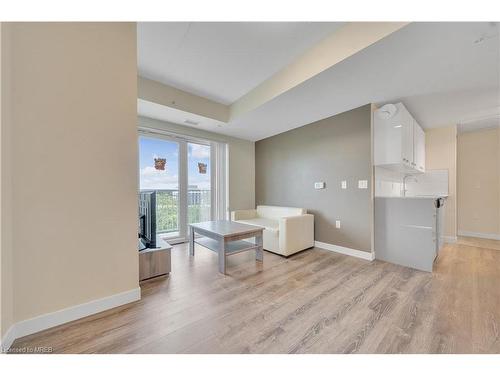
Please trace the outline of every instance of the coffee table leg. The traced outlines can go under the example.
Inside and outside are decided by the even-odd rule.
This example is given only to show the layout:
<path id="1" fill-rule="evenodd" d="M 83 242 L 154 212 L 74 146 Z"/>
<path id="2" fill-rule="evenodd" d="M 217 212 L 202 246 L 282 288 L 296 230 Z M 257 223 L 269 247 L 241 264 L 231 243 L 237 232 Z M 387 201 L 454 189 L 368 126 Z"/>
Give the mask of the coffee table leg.
<path id="1" fill-rule="evenodd" d="M 222 239 L 220 239 L 219 242 L 218 256 L 219 270 L 220 273 L 226 274 L 226 264 L 225 245 L 225 241 Z"/>
<path id="2" fill-rule="evenodd" d="M 263 240 L 262 231 L 260 235 L 256 236 L 256 244 L 258 247 L 256 250 L 256 260 L 263 262 Z"/>
<path id="3" fill-rule="evenodd" d="M 189 254 L 192 256 L 194 256 L 194 252 L 195 244 L 194 245 L 195 232 L 193 228 L 191 226 L 189 229 Z"/>

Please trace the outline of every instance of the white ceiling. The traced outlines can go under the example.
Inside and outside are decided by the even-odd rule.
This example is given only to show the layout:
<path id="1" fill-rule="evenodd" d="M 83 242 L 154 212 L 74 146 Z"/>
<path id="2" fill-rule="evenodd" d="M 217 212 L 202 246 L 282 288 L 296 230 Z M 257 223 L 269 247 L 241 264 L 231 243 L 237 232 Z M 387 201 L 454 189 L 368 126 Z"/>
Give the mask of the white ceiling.
<path id="1" fill-rule="evenodd" d="M 410 111 L 424 128 L 435 127 L 459 123 L 465 118 L 474 118 L 483 113 L 500 110 L 499 75 L 499 45 L 498 36 L 477 44 L 473 42 L 485 32 L 498 32 L 498 28 L 485 23 L 413 23 L 338 64 L 229 124 L 225 129 L 227 134 L 248 139 L 257 140 L 337 114 L 370 103 L 381 103 L 403 101 Z"/>
<path id="2" fill-rule="evenodd" d="M 307 49 L 340 27 L 342 23 L 281 22 L 204 23 L 181 23 L 171 22 L 149 23 L 137 23 L 138 47 L 138 65 L 139 75 L 224 104 L 232 103 L 295 59 Z"/>
<path id="3" fill-rule="evenodd" d="M 500 114 L 500 43 L 498 35 L 498 25 L 489 23 L 413 23 L 321 73 L 250 112 L 221 127 L 214 127 L 210 130 L 241 138 L 255 140 L 264 138 L 370 103 L 403 102 L 421 125 L 426 128 L 469 122 L 475 119 L 492 118 Z M 246 75 L 242 75 L 233 79 L 246 81 Z M 274 59 L 261 55 L 260 59 Z M 208 69 L 202 74 L 209 74 Z M 480 43 L 474 42 L 482 38 Z"/>

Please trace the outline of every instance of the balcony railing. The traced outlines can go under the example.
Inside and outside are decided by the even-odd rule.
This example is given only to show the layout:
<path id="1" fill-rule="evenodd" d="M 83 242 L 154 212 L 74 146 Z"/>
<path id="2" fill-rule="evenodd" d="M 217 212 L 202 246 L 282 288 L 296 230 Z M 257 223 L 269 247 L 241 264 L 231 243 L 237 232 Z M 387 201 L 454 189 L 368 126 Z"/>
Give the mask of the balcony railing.
<path id="1" fill-rule="evenodd" d="M 162 233 L 179 232 L 179 212 L 180 208 L 179 197 L 179 191 L 171 189 L 156 190 L 157 202 L 156 212 L 157 220 L 157 232 Z M 192 223 L 204 221 L 209 221 L 211 218 L 211 190 L 192 189 L 188 190 L 187 207 L 188 223 Z"/>

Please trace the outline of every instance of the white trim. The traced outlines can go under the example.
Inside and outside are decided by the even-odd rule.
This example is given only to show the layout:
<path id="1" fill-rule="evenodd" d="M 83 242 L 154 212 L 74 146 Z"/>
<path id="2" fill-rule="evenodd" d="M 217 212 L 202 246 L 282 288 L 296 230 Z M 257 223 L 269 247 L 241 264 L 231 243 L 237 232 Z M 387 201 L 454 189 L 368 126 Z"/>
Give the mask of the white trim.
<path id="1" fill-rule="evenodd" d="M 500 234 L 490 233 L 473 232 L 465 231 L 458 231 L 458 235 L 461 236 L 474 237 L 486 239 L 496 240 L 500 240 Z"/>
<path id="2" fill-rule="evenodd" d="M 336 245 L 315 241 L 314 246 L 322 249 L 331 251 L 363 259 L 371 261 L 375 258 L 373 252 L 367 252 L 353 249 Z"/>
<path id="3" fill-rule="evenodd" d="M 447 243 L 456 243 L 457 241 L 457 237 L 455 236 L 442 236 L 443 241 Z"/>
<path id="4" fill-rule="evenodd" d="M 217 151 L 218 146 L 216 142 L 211 142 L 210 145 L 210 197 L 211 201 L 210 210 L 210 220 L 219 220 L 217 214 L 218 202 L 216 188 L 217 184 L 216 179 L 218 171 L 218 156 L 217 158 L 218 149 Z"/>
<path id="5" fill-rule="evenodd" d="M 167 130 L 152 127 L 144 126 L 139 125 L 138 129 L 139 135 L 147 136 L 152 137 L 158 137 L 170 140 L 196 143 L 206 145 L 208 146 L 213 140 L 206 138 L 187 135 Z"/>
<path id="6" fill-rule="evenodd" d="M 212 166 L 212 183 L 211 187 L 212 193 L 212 220 L 222 220 L 226 219 L 227 213 L 227 175 L 226 171 L 227 157 L 227 144 L 219 142 L 213 142 L 211 150 L 212 152 L 211 160 Z"/>
<path id="7" fill-rule="evenodd" d="M 17 323 L 12 326 L 2 340 L 3 347 L 3 351 L 7 350 L 15 339 L 38 332 L 66 323 L 79 319 L 107 310 L 133 302 L 137 301 L 141 299 L 141 289 L 139 287 L 134 289 L 95 300 L 53 312 L 42 315 L 26 320 Z"/>
<path id="8" fill-rule="evenodd" d="M 10 347 L 16 338 L 15 335 L 15 325 L 12 325 L 1 339 L 0 344 L 0 352 L 3 353 L 7 352 L 7 351 Z"/>
<path id="9" fill-rule="evenodd" d="M 178 222 L 179 238 L 183 240 L 188 240 L 188 186 L 189 182 L 188 169 L 188 141 L 183 140 L 179 140 L 179 153 L 178 158 L 179 162 L 178 171 L 178 185 L 179 191 Z"/>
<path id="10" fill-rule="evenodd" d="M 230 208 L 229 181 L 230 177 L 229 170 L 229 144 L 224 142 L 224 166 L 220 167 L 224 169 L 224 181 L 223 179 L 224 187 L 224 208 L 225 210 L 223 219 L 227 220 L 231 220 Z"/>

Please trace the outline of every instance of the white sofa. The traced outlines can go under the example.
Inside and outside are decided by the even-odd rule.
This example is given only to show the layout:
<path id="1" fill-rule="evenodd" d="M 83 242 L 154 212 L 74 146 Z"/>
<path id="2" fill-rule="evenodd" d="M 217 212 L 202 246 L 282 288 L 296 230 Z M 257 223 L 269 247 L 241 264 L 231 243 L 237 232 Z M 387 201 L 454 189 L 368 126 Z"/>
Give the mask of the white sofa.
<path id="1" fill-rule="evenodd" d="M 231 220 L 251 225 L 261 226 L 265 228 L 263 232 L 263 245 L 264 249 L 284 256 L 288 256 L 300 251 L 314 246 L 314 216 L 307 213 L 306 209 L 301 208 L 270 206 L 266 206 L 260 205 L 255 209 L 243 210 L 239 210 L 231 212 Z"/>

